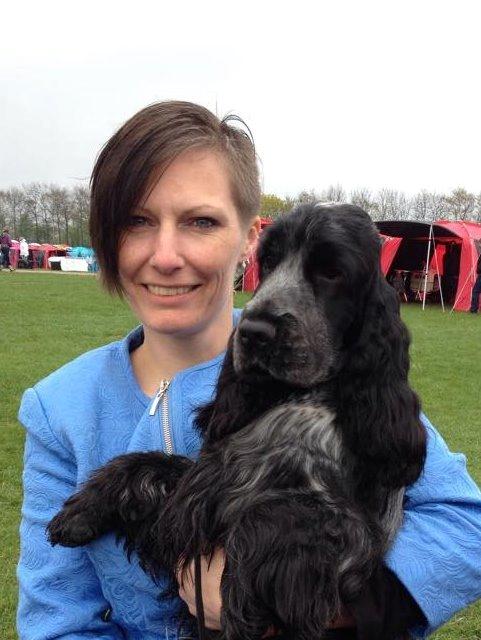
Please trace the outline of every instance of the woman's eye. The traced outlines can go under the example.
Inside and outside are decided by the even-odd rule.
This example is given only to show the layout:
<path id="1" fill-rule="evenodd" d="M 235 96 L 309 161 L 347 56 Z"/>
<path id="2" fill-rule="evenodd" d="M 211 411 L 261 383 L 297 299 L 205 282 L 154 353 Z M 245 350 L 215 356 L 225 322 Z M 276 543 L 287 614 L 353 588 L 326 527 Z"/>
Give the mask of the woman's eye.
<path id="1" fill-rule="evenodd" d="M 212 228 L 217 225 L 217 223 L 214 219 L 205 217 L 206 218 L 197 218 L 192 221 L 193 226 L 195 226 L 195 227 L 203 230 L 207 230 Z"/>
<path id="2" fill-rule="evenodd" d="M 134 216 L 130 216 L 128 223 L 129 228 L 130 227 L 140 227 L 145 225 L 148 224 L 148 219 L 144 216 L 136 215 L 132 215 Z"/>

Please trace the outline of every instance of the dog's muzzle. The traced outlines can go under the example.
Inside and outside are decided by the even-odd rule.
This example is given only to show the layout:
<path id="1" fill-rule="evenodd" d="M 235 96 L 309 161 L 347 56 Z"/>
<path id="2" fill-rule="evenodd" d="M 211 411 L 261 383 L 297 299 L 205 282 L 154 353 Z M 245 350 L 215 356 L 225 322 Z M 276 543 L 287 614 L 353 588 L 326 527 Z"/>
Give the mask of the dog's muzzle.
<path id="1" fill-rule="evenodd" d="M 277 330 L 274 324 L 270 321 L 259 319 L 250 319 L 246 316 L 241 322 L 238 328 L 238 333 L 240 342 L 243 348 L 247 349 L 252 348 L 264 348 L 268 347 L 274 343 L 277 335 Z"/>
<path id="2" fill-rule="evenodd" d="M 250 375 L 254 374 L 275 375 L 277 361 L 276 354 L 279 350 L 278 345 L 282 333 L 280 319 L 264 315 L 260 317 L 245 311 L 237 327 L 234 342 L 234 366 L 238 374 L 246 373 Z"/>
<path id="3" fill-rule="evenodd" d="M 235 332 L 233 344 L 233 365 L 238 376 L 247 376 L 252 379 L 269 377 L 298 387 L 308 387 L 328 379 L 335 359 L 329 336 L 322 323 L 317 322 L 317 330 L 309 331 L 310 325 L 302 324 L 293 313 L 246 307 Z"/>

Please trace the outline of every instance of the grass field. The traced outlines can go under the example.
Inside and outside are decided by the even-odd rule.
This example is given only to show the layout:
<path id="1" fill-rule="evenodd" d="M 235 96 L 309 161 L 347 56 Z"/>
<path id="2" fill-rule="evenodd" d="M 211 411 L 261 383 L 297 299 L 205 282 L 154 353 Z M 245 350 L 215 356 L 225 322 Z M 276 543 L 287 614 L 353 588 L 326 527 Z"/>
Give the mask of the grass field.
<path id="1" fill-rule="evenodd" d="M 119 338 L 137 323 L 124 303 L 109 298 L 102 292 L 95 277 L 60 273 L 10 273 L 3 271 L 0 275 L 0 350 L 3 355 L 0 385 L 0 511 L 2 538 L 0 549 L 0 562 L 3 578 L 0 582 L 0 639 L 9 640 L 15 639 L 14 616 L 16 601 L 15 569 L 18 544 L 17 534 L 21 499 L 20 481 L 22 461 L 23 433 L 16 421 L 16 413 L 23 390 L 54 369 L 86 350 Z M 418 306 L 404 306 L 403 315 L 413 335 L 412 358 L 412 383 L 423 399 L 424 410 L 441 431 L 452 449 L 465 452 L 468 457 L 470 473 L 481 484 L 481 410 L 480 391 L 481 369 L 481 317 L 460 313 L 444 314 L 437 308 L 428 308 L 423 313 Z M 481 640 L 481 602 L 460 614 L 434 636 L 438 640 Z M 239 307 L 245 299 L 241 295 L 237 301 Z"/>

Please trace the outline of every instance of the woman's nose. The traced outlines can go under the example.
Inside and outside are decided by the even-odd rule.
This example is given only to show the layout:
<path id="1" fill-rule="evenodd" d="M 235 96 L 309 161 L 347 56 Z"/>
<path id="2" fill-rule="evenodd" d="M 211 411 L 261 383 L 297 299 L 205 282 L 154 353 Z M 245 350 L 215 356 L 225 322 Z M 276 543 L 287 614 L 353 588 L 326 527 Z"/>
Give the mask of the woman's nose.
<path id="1" fill-rule="evenodd" d="M 169 273 L 184 266 L 185 262 L 181 248 L 180 238 L 176 229 L 162 228 L 156 234 L 153 240 L 152 253 L 148 262 L 159 271 Z"/>

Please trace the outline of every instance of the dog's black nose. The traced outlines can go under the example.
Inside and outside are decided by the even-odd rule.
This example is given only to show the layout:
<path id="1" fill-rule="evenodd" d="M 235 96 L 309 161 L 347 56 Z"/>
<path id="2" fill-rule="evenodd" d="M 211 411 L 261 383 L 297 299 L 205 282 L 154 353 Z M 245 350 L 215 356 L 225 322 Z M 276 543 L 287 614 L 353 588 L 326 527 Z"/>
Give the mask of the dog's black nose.
<path id="1" fill-rule="evenodd" d="M 244 318 L 240 323 L 238 328 L 240 339 L 244 345 L 252 344 L 254 346 L 266 346 L 274 340 L 276 335 L 276 329 L 273 324 L 265 320 Z"/>

